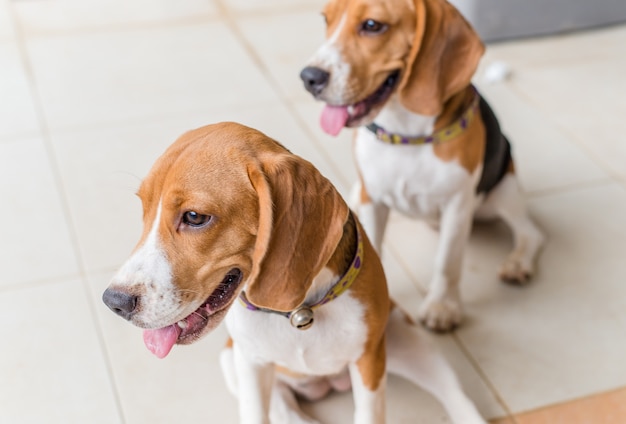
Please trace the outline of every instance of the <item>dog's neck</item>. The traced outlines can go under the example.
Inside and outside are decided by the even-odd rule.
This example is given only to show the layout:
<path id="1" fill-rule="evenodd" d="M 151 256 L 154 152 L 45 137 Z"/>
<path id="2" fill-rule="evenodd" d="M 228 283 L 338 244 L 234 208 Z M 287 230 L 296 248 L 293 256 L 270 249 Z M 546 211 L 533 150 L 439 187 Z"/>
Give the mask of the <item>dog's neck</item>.
<path id="1" fill-rule="evenodd" d="M 305 304 L 312 304 L 318 302 L 328 291 L 346 272 L 351 266 L 356 254 L 357 246 L 357 235 L 356 222 L 352 213 L 349 213 L 348 218 L 343 227 L 343 235 L 332 256 L 324 269 L 314 278 L 313 283 L 307 293 Z"/>
<path id="2" fill-rule="evenodd" d="M 444 128 L 455 120 L 468 108 L 475 96 L 475 91 L 472 86 L 468 86 L 467 88 L 454 95 L 443 105 L 443 109 L 441 114 L 437 116 L 431 116 L 418 114 L 411 111 L 402 105 L 397 94 L 393 95 L 381 110 L 374 120 L 375 124 L 383 128 L 388 132 L 394 134 L 398 134 L 413 137 L 423 137 L 432 135 L 434 131 Z"/>
<path id="3" fill-rule="evenodd" d="M 417 114 L 409 110 L 402 105 L 397 94 L 394 94 L 386 103 L 374 120 L 374 123 L 391 133 L 397 134 L 408 135 L 418 137 L 431 135 L 434 130 L 437 117 Z"/>
<path id="4" fill-rule="evenodd" d="M 283 312 L 268 308 L 257 307 L 248 300 L 244 291 L 240 293 L 240 300 L 247 309 L 254 311 L 260 311 L 268 313 L 276 313 L 290 319 L 292 325 L 298 328 L 307 328 L 313 321 L 313 309 L 328 303 L 350 288 L 357 276 L 363 264 L 363 241 L 354 216 L 350 212 L 344 225 L 342 237 L 329 261 L 314 279 L 305 296 L 302 306 L 293 311 Z M 302 327 L 299 323 L 302 317 L 307 324 Z"/>

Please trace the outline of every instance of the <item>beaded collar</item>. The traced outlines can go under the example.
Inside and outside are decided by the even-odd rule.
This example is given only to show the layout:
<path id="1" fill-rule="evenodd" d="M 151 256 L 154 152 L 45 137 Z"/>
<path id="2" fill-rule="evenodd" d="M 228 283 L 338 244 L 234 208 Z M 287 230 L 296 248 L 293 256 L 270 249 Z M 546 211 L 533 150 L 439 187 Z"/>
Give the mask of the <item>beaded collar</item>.
<path id="1" fill-rule="evenodd" d="M 314 321 L 313 310 L 333 300 L 348 290 L 358 275 L 362 265 L 363 251 L 363 243 L 358 226 L 355 222 L 356 231 L 357 247 L 355 255 L 349 267 L 342 277 L 338 280 L 318 302 L 310 305 L 303 305 L 292 311 L 288 312 L 284 312 L 255 306 L 248 300 L 243 291 L 240 294 L 239 298 L 241 302 L 248 310 L 255 311 L 259 311 L 279 314 L 289 319 L 292 326 L 302 330 L 310 328 Z"/>
<path id="2" fill-rule="evenodd" d="M 375 134 L 378 140 L 389 144 L 398 145 L 415 145 L 440 143 L 451 140 L 464 132 L 468 127 L 477 114 L 479 103 L 479 95 L 475 93 L 474 98 L 466 111 L 455 121 L 446 127 L 439 130 L 428 136 L 412 137 L 403 136 L 398 134 L 389 133 L 383 128 L 374 123 L 367 125 L 366 128 Z"/>

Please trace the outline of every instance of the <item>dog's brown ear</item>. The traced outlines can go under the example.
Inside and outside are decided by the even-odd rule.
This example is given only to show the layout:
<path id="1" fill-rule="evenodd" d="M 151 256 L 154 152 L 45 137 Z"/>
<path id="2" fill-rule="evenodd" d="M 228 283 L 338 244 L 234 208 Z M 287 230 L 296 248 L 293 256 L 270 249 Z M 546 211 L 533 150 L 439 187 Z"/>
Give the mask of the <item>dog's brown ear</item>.
<path id="1" fill-rule="evenodd" d="M 330 182 L 317 171 L 312 164 L 292 154 L 280 154 L 265 158 L 260 164 L 248 166 L 248 175 L 258 195 L 259 203 L 259 227 L 253 257 L 253 269 L 246 292 L 248 300 L 257 306 L 282 311 L 291 311 L 301 305 L 314 278 L 330 259 L 343 234 L 343 226 L 347 218 L 349 210 L 345 202 Z"/>
<path id="2" fill-rule="evenodd" d="M 479 37 L 457 9 L 445 0 L 415 0 L 416 30 L 405 74 L 399 89 L 400 100 L 405 107 L 415 113 L 432 116 L 440 115 L 444 103 L 453 95 L 469 84 L 484 50 L 484 46 Z"/>

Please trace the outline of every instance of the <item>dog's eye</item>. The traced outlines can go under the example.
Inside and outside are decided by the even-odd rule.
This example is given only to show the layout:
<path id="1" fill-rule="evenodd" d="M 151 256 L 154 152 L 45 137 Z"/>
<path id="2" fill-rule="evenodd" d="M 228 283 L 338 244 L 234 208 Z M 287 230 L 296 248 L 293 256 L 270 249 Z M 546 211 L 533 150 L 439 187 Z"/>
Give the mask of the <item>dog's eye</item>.
<path id="1" fill-rule="evenodd" d="M 367 19 L 361 23 L 360 30 L 362 33 L 369 34 L 379 34 L 383 32 L 387 29 L 387 25 L 372 19 Z"/>
<path id="2" fill-rule="evenodd" d="M 201 227 L 207 224 L 211 219 L 211 215 L 206 215 L 200 214 L 194 211 L 188 211 L 183 214 L 182 218 L 182 222 L 186 225 L 193 227 Z"/>

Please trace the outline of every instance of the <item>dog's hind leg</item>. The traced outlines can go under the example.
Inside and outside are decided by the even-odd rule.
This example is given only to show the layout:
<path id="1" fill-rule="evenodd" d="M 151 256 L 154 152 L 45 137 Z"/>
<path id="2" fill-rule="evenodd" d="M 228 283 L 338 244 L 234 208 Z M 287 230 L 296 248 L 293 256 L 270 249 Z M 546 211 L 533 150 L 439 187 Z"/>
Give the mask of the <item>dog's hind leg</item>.
<path id="1" fill-rule="evenodd" d="M 387 356 L 387 371 L 407 379 L 429 392 L 440 401 L 455 424 L 484 424 L 485 422 L 472 402 L 463 391 L 455 373 L 446 360 L 430 343 L 425 334 L 421 333 L 421 329 L 398 307 L 394 307 L 390 315 L 386 334 Z"/>
<path id="2" fill-rule="evenodd" d="M 272 423 L 281 424 L 281 423 L 290 424 L 320 424 L 319 422 L 308 416 L 300 409 L 299 403 L 293 390 L 287 383 L 277 380 L 273 388 L 270 412 L 270 419 Z"/>
<path id="3" fill-rule="evenodd" d="M 503 281 L 519 284 L 526 284 L 533 274 L 536 257 L 545 239 L 542 233 L 528 215 L 524 197 L 520 189 L 517 179 L 513 173 L 507 173 L 503 179 L 489 194 L 477 212 L 477 216 L 484 215 L 494 215 L 501 218 L 512 230 L 514 242 L 514 248 L 501 267 L 499 275 Z"/>

